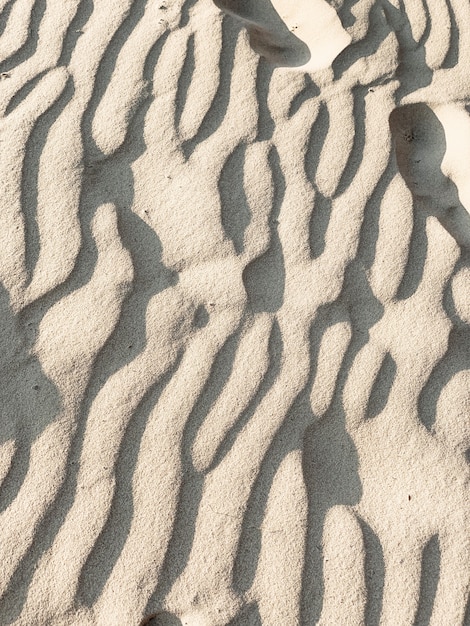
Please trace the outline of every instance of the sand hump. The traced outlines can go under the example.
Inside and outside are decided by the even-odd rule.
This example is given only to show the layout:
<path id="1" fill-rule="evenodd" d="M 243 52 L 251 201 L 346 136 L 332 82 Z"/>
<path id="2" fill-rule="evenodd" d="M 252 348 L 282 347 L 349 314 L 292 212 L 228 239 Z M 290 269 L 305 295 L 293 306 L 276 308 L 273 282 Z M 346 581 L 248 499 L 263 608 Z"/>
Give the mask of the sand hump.
<path id="1" fill-rule="evenodd" d="M 0 0 L 0 335 L 2 384 L 0 394 L 0 625 L 31 626 L 469 626 L 470 615 L 470 3 L 457 0 Z"/>

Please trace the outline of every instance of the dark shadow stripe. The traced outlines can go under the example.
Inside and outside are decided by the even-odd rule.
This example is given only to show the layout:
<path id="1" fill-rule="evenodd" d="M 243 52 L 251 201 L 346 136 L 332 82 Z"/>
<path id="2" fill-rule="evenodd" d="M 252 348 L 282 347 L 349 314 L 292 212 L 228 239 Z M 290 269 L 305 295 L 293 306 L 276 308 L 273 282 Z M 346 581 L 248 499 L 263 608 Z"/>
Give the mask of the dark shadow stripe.
<path id="1" fill-rule="evenodd" d="M 433 535 L 426 544 L 422 553 L 421 570 L 421 577 L 419 603 L 414 624 L 414 626 L 428 626 L 430 622 L 438 584 L 440 575 L 440 567 L 441 553 L 438 535 Z"/>
<path id="2" fill-rule="evenodd" d="M 362 531 L 365 550 L 365 578 L 367 593 L 367 600 L 365 610 L 365 626 L 379 626 L 382 611 L 384 584 L 385 580 L 385 565 L 383 551 L 378 537 L 368 524 L 364 520 L 359 519 Z"/>
<path id="3" fill-rule="evenodd" d="M 37 49 L 39 38 L 39 31 L 40 25 L 46 10 L 47 4 L 46 0 L 36 0 L 31 12 L 30 21 L 27 40 L 21 48 L 1 62 L 0 63 L 0 73 L 11 71 L 29 58 L 33 56 Z"/>

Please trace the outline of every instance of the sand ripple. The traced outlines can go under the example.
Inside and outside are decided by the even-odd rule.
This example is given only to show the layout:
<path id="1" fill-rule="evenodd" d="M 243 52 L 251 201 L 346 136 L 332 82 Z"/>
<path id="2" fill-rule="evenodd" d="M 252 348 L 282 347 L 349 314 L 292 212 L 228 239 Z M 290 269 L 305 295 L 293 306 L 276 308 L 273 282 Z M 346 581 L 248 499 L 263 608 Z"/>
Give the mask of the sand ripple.
<path id="1" fill-rule="evenodd" d="M 470 9 L 464 0 L 345 1 L 337 4 L 339 18 L 318 0 L 321 27 L 300 21 L 310 5 L 230 0 L 200 0 L 0 0 L 0 307 L 1 311 L 0 568 L 0 624 L 103 626 L 161 625 L 232 626 L 468 624 L 470 580 L 470 326 L 470 190 L 468 186 Z"/>

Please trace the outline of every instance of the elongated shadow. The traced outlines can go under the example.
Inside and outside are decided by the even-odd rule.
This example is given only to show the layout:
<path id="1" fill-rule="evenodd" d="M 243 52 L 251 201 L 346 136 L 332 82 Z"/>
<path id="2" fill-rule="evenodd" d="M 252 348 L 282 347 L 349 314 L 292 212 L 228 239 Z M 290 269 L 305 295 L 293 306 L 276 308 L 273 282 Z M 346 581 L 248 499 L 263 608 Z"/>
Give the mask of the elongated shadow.
<path id="1" fill-rule="evenodd" d="M 222 24 L 222 42 L 219 63 L 220 78 L 215 95 L 212 100 L 211 104 L 204 117 L 195 136 L 183 143 L 181 147 L 186 159 L 189 159 L 196 147 L 216 132 L 222 123 L 226 115 L 230 99 L 232 73 L 235 59 L 235 49 L 238 35 L 240 31 L 239 24 L 228 18 L 224 18 Z M 178 110 L 182 109 L 185 103 L 181 101 L 178 105 Z M 188 80 L 184 79 L 182 83 L 188 85 Z M 180 95 L 184 96 L 184 90 Z"/>
<path id="2" fill-rule="evenodd" d="M 360 234 L 358 249 L 358 255 L 368 270 L 373 266 L 376 256 L 382 202 L 386 192 L 396 173 L 396 165 L 392 154 L 390 156 L 388 163 L 378 182 L 375 186 L 372 193 L 366 203 Z"/>
<path id="3" fill-rule="evenodd" d="M 194 32 L 188 37 L 183 65 L 178 80 L 175 101 L 175 106 L 174 121 L 175 129 L 179 129 L 182 115 L 187 99 L 189 88 L 193 79 L 193 75 L 195 68 L 195 49 Z"/>
<path id="4" fill-rule="evenodd" d="M 254 313 L 263 312 L 275 312 L 281 307 L 284 299 L 285 275 L 285 266 L 282 248 L 277 229 L 279 213 L 285 193 L 286 185 L 280 164 L 277 150 L 273 147 L 270 151 L 268 158 L 274 184 L 274 197 L 270 216 L 271 230 L 271 238 L 269 248 L 265 253 L 248 264 L 243 271 L 243 283 L 248 296 L 249 305 Z"/>
<path id="5" fill-rule="evenodd" d="M 396 296 L 397 300 L 404 300 L 412 296 L 417 290 L 422 280 L 428 252 L 428 240 L 426 232 L 426 225 L 427 217 L 425 213 L 416 206 L 416 201 L 413 204 L 413 225 L 405 268 L 402 279 L 398 288 Z"/>
<path id="6" fill-rule="evenodd" d="M 347 190 L 352 183 L 359 168 L 362 163 L 366 137 L 365 136 L 366 109 L 365 104 L 365 98 L 368 91 L 368 87 L 358 86 L 352 89 L 353 99 L 353 117 L 355 121 L 355 127 L 353 143 L 351 150 L 334 194 L 335 196 L 339 196 Z"/>
<path id="7" fill-rule="evenodd" d="M 325 240 L 326 234 L 330 220 L 332 207 L 332 200 L 322 195 L 319 191 L 315 183 L 315 178 L 324 143 L 330 129 L 330 118 L 327 106 L 324 102 L 321 103 L 319 111 L 310 131 L 304 162 L 305 172 L 308 179 L 316 191 L 314 206 L 311 213 L 309 224 L 309 242 L 311 257 L 313 259 L 318 258 L 323 252 L 325 248 Z"/>
<path id="8" fill-rule="evenodd" d="M 385 575 L 385 565 L 382 547 L 377 536 L 371 528 L 360 518 L 360 523 L 363 535 L 365 554 L 365 561 L 364 565 L 367 594 L 367 599 L 365 611 L 365 626 L 379 626 L 382 610 Z"/>
<path id="9" fill-rule="evenodd" d="M 418 404 L 418 408 L 420 419 L 429 431 L 431 431 L 436 418 L 437 404 L 443 389 L 457 373 L 470 368 L 470 328 L 454 327 L 450 332 L 446 354 L 440 359 L 433 369 L 419 396 Z"/>
<path id="10" fill-rule="evenodd" d="M 433 535 L 427 543 L 422 553 L 421 574 L 420 595 L 418 609 L 415 619 L 414 626 L 428 626 L 430 623 L 438 584 L 440 575 L 440 560 L 441 554 L 438 535 Z"/>
<path id="11" fill-rule="evenodd" d="M 330 129 L 330 117 L 327 106 L 323 101 L 310 131 L 304 163 L 306 176 L 311 184 L 315 187 L 315 178 L 324 143 Z"/>
<path id="12" fill-rule="evenodd" d="M 470 626 L 470 593 L 469 593 L 468 597 L 466 610 L 464 620 L 463 622 L 463 626 Z"/>
<path id="13" fill-rule="evenodd" d="M 181 14 L 180 21 L 178 27 L 181 28 L 185 27 L 189 22 L 191 10 L 194 6 L 198 0 L 185 0 L 181 10 Z M 166 1 L 161 4 L 166 5 Z"/>
<path id="14" fill-rule="evenodd" d="M 9 72 L 29 58 L 33 56 L 37 48 L 39 39 L 39 30 L 41 22 L 45 13 L 47 4 L 46 0 L 36 0 L 31 12 L 28 31 L 28 37 L 22 47 L 10 56 L 0 62 L 0 73 Z"/>
<path id="15" fill-rule="evenodd" d="M 396 364 L 390 353 L 386 353 L 373 384 L 368 401 L 366 413 L 366 419 L 372 419 L 381 413 L 387 404 L 389 395 L 396 375 Z"/>
<path id="16" fill-rule="evenodd" d="M 235 149 L 228 157 L 222 169 L 218 183 L 221 206 L 221 220 L 223 228 L 228 238 L 232 240 L 236 253 L 239 254 L 244 251 L 244 235 L 247 227 L 251 220 L 251 211 L 245 191 L 244 176 L 244 172 L 246 148 L 246 144 L 240 144 Z"/>
<path id="17" fill-rule="evenodd" d="M 276 319 L 273 324 L 268 344 L 269 362 L 268 368 L 252 400 L 240 417 L 227 432 L 217 448 L 211 463 L 207 470 L 209 472 L 216 468 L 222 461 L 234 445 L 238 436 L 254 414 L 261 401 L 273 386 L 281 370 L 281 361 L 283 353 L 283 346 L 282 335 Z"/>
<path id="18" fill-rule="evenodd" d="M 82 29 L 92 15 L 93 9 L 93 0 L 81 0 L 74 17 L 72 20 L 65 36 L 62 48 L 61 55 L 57 64 L 59 66 L 67 66 L 69 63 L 77 42 L 82 33 Z"/>
<path id="19" fill-rule="evenodd" d="M 41 244 L 37 220 L 39 173 L 41 156 L 45 147 L 50 130 L 59 117 L 72 99 L 74 94 L 73 80 L 69 79 L 65 88 L 61 95 L 45 113 L 39 117 L 26 143 L 22 172 L 21 204 L 24 217 L 25 243 L 25 262 L 28 273 L 29 281 L 31 280 L 39 257 Z M 8 106 L 9 110 L 20 102 L 34 87 L 37 82 L 35 78 L 23 88 L 17 92 L 16 97 L 12 98 Z"/>
<path id="20" fill-rule="evenodd" d="M 256 603 L 252 603 L 243 608 L 230 622 L 228 622 L 227 626 L 262 626 L 262 623 L 257 604 Z"/>
<path id="21" fill-rule="evenodd" d="M 304 103 L 316 97 L 320 94 L 320 90 L 316 84 L 308 74 L 304 74 L 304 80 L 305 86 L 293 99 L 289 107 L 288 116 L 289 119 L 297 113 Z"/>
<path id="22" fill-rule="evenodd" d="M 451 69 L 457 65 L 459 58 L 460 36 L 460 26 L 456 19 L 451 0 L 446 0 L 446 7 L 449 13 L 450 23 L 450 42 L 448 51 L 442 65 L 442 69 Z"/>
<path id="23" fill-rule="evenodd" d="M 263 57 L 259 57 L 256 75 L 256 92 L 258 107 L 258 120 L 256 141 L 262 141 L 271 139 L 275 129 L 275 124 L 270 112 L 268 104 L 268 99 L 270 84 L 274 69 Z"/>
<path id="24" fill-rule="evenodd" d="M 11 12 L 13 6 L 16 1 L 17 0 L 9 0 L 5 5 L 3 9 L 0 14 L 0 36 L 2 35 L 5 29 L 9 19 Z"/>
<path id="25" fill-rule="evenodd" d="M 121 50 L 144 15 L 147 0 L 134 0 L 127 14 L 113 35 L 101 58 L 94 80 L 92 95 L 81 122 L 82 135 L 85 146 L 87 160 L 90 164 L 97 160 L 101 160 L 105 157 L 93 139 L 92 124 L 98 107 L 110 83 Z M 136 104 L 137 113 L 149 103 L 149 96 L 143 95 L 140 102 Z M 151 82 L 153 75 L 143 77 Z M 87 10 L 82 18 L 86 19 Z"/>

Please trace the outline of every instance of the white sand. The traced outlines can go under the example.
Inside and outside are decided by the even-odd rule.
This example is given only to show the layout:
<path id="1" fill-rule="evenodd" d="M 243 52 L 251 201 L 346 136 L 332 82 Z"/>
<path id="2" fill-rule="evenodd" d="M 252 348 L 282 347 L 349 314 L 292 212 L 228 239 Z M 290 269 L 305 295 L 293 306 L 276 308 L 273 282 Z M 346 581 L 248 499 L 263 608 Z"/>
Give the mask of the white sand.
<path id="1" fill-rule="evenodd" d="M 470 6 L 467 0 L 337 0 L 117 0 L 0 0 L 0 287 L 2 371 L 0 461 L 0 624 L 28 626 L 344 626 L 469 626 L 470 618 Z"/>

